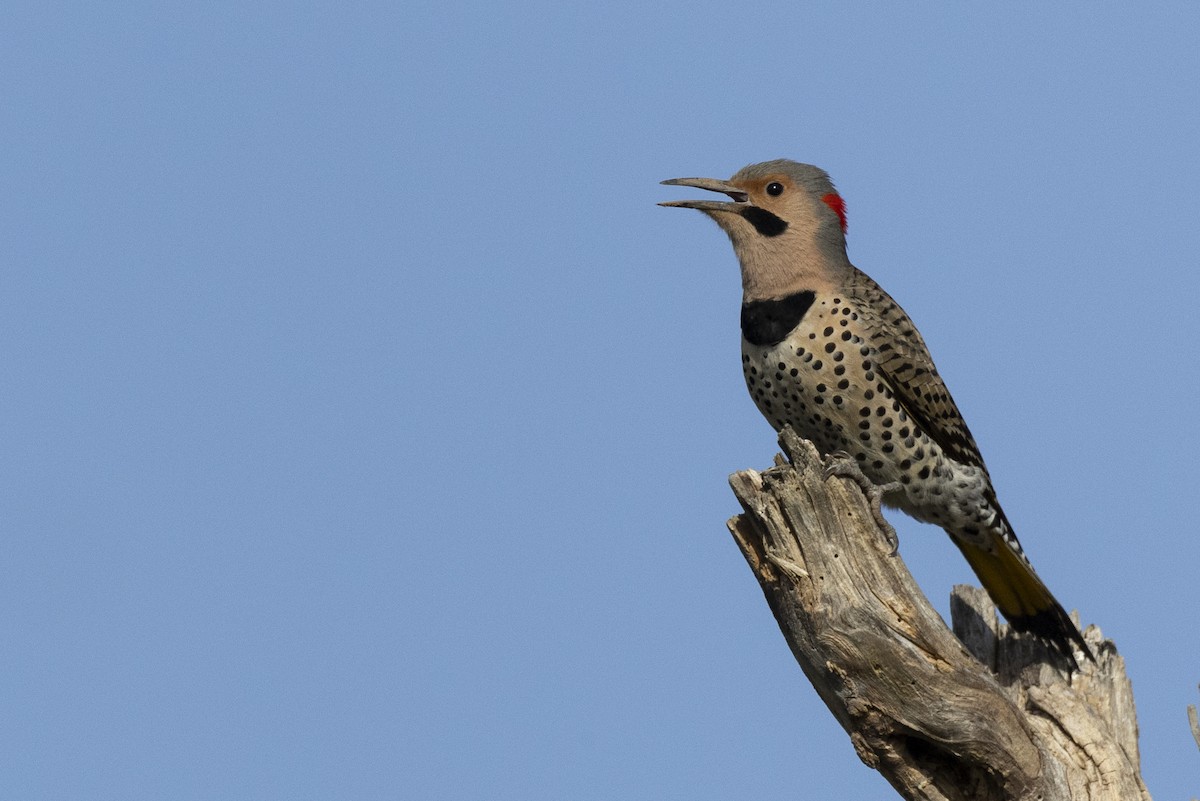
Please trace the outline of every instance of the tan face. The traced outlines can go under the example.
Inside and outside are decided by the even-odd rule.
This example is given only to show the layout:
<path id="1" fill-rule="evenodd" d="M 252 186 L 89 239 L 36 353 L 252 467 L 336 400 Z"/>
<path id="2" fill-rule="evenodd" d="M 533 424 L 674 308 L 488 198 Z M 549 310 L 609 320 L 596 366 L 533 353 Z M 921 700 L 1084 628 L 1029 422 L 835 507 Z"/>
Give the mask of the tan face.
<path id="1" fill-rule="evenodd" d="M 662 182 L 668 185 L 692 186 L 729 195 L 731 201 L 674 201 L 660 204 L 666 206 L 693 208 L 705 212 L 733 237 L 752 236 L 750 229 L 760 236 L 770 238 L 780 236 L 793 225 L 805 230 L 813 230 L 834 221 L 845 232 L 845 210 L 842 198 L 827 184 L 828 191 L 818 198 L 811 185 L 805 185 L 783 170 L 743 176 L 744 170 L 728 181 L 700 178 L 675 179 Z M 750 225 L 743 226 L 733 217 L 739 217 Z"/>
<path id="2" fill-rule="evenodd" d="M 744 293 L 747 298 L 778 297 L 796 289 L 814 289 L 828 285 L 847 269 L 842 221 L 844 206 L 825 174 L 813 167 L 792 162 L 771 162 L 746 168 L 728 180 L 701 178 L 672 179 L 663 184 L 694 187 L 727 195 L 729 200 L 692 200 L 664 202 L 660 205 L 696 209 L 713 219 L 729 236 L 741 267 Z"/>

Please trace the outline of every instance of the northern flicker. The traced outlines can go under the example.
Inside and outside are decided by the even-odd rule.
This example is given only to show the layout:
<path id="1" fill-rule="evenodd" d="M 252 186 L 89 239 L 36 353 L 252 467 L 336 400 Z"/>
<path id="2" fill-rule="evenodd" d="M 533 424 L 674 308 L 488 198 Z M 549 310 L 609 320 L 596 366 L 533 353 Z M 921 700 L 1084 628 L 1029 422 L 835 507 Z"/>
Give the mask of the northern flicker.
<path id="1" fill-rule="evenodd" d="M 995 603 L 1015 629 L 1041 637 L 1076 670 L 1075 647 L 1094 660 L 1074 623 L 1035 573 L 998 502 L 986 467 L 969 429 L 940 377 L 922 338 L 907 314 L 876 282 L 852 265 L 846 254 L 846 208 L 826 173 L 815 166 L 777 159 L 745 167 L 728 180 L 686 177 L 662 182 L 724 193 L 730 200 L 671 201 L 660 205 L 696 209 L 713 219 L 729 237 L 740 264 L 743 290 L 741 317 L 743 371 L 749 392 L 760 411 L 777 430 L 789 424 L 824 454 L 842 451 L 850 455 L 870 482 L 885 489 L 882 501 L 920 520 L 941 526 L 957 545 Z"/>

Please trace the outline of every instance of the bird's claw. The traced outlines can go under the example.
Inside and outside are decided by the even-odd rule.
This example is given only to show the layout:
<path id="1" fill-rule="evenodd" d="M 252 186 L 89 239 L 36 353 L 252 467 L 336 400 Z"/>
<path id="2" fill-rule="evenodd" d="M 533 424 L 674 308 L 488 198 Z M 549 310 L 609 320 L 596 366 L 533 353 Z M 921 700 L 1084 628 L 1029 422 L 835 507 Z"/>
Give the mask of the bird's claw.
<path id="1" fill-rule="evenodd" d="M 900 482 L 893 482 L 882 486 L 873 484 L 865 475 L 855 460 L 847 453 L 841 450 L 830 454 L 826 461 L 824 476 L 826 480 L 834 476 L 852 480 L 858 485 L 867 499 L 874 519 L 890 548 L 889 556 L 898 553 L 899 542 L 894 528 L 885 518 L 882 511 L 882 500 L 885 494 L 901 487 Z"/>

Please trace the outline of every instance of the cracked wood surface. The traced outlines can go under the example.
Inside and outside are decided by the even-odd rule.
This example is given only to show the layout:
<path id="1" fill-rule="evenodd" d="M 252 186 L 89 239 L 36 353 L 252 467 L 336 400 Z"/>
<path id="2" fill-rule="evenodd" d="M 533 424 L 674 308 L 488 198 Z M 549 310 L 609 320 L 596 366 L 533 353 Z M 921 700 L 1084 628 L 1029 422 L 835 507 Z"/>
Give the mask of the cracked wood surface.
<path id="1" fill-rule="evenodd" d="M 863 763 L 880 772 L 905 799 L 996 801 L 1004 799 L 1149 801 L 1141 779 L 1133 697 L 1120 655 L 1093 625 L 1084 635 L 1098 660 L 1071 677 L 1051 665 L 1040 643 L 1008 633 L 982 589 L 957 586 L 951 599 L 956 638 L 926 599 L 879 527 L 859 484 L 840 475 L 826 476 L 827 466 L 813 446 L 785 428 L 779 441 L 789 459 L 764 472 L 742 471 L 729 478 L 744 511 L 728 524 L 801 668 L 844 729 Z"/>

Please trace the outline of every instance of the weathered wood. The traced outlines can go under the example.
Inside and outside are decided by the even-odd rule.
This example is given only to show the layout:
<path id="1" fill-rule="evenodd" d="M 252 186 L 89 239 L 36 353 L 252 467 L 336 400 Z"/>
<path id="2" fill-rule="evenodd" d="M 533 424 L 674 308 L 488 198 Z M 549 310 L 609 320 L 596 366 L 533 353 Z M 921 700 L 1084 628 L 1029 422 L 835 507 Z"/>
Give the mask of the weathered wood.
<path id="1" fill-rule="evenodd" d="M 826 474 L 826 465 L 813 446 L 785 428 L 779 442 L 791 461 L 762 472 L 742 471 L 729 480 L 745 511 L 728 524 L 801 668 L 848 735 L 861 760 L 885 776 L 904 798 L 949 801 L 1150 799 L 1141 780 L 1133 699 L 1121 657 L 1094 625 L 1084 634 L 1098 662 L 1082 661 L 1082 672 L 1070 676 L 1052 665 L 1039 642 L 1008 633 L 982 589 L 957 587 L 951 600 L 955 626 L 966 645 L 951 632 L 921 592 L 899 556 L 894 554 L 857 482 Z"/>
<path id="2" fill-rule="evenodd" d="M 1200 746 L 1200 716 L 1198 716 L 1196 707 L 1188 704 L 1187 711 L 1189 723 L 1193 738 L 1199 748 Z"/>

